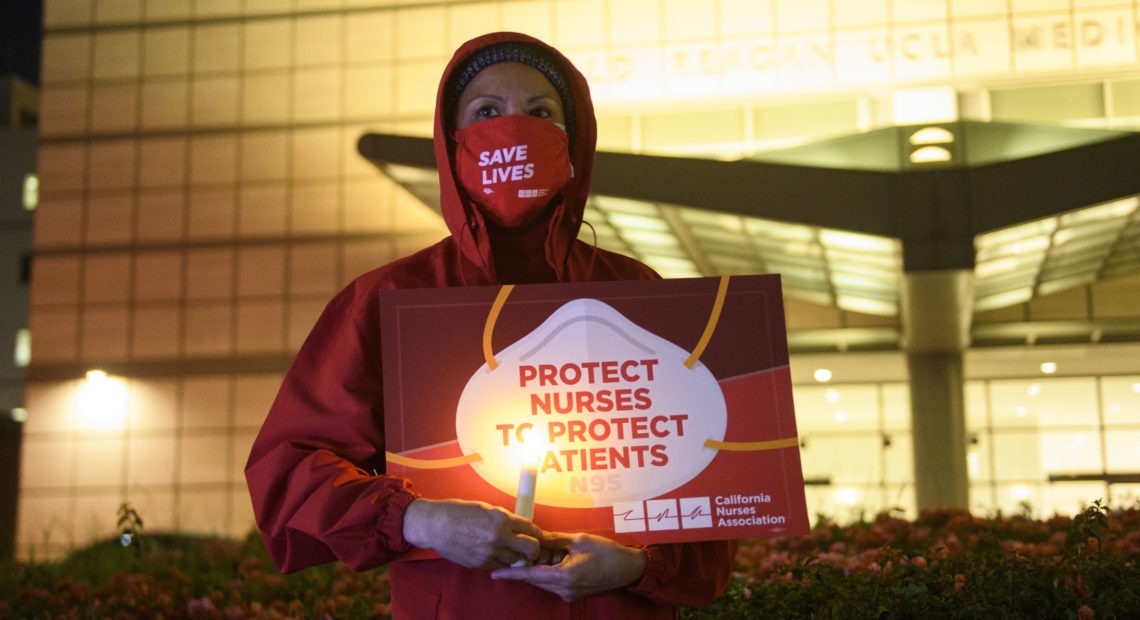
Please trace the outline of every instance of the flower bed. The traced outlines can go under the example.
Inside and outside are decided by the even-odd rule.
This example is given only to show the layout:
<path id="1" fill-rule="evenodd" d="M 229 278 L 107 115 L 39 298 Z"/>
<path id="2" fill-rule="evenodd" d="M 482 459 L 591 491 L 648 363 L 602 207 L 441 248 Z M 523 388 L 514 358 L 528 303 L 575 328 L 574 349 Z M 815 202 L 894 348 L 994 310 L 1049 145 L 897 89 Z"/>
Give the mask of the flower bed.
<path id="1" fill-rule="evenodd" d="M 735 573 L 727 593 L 709 607 L 683 610 L 683 618 L 777 618 L 1140 618 L 1140 506 L 1114 511 L 1095 503 L 1075 518 L 1057 517 L 1042 521 L 1019 516 L 982 519 L 959 511 L 933 511 L 912 522 L 884 514 L 869 522 L 840 526 L 824 521 L 805 537 L 742 541 Z M 0 618 L 388 618 L 390 594 L 385 570 L 355 573 L 336 563 L 285 576 L 275 571 L 257 535 L 238 541 L 180 536 L 147 535 L 124 548 L 117 539 L 76 552 L 60 563 L 25 563 L 0 568 Z"/>

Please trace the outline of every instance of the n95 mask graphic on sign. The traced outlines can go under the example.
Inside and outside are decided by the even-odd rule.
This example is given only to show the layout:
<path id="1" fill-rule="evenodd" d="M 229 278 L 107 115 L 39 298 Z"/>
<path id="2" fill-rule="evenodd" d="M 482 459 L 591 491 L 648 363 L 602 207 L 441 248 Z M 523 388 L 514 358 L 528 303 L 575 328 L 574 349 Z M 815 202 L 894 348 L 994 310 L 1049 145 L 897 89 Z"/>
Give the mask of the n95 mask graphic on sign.
<path id="1" fill-rule="evenodd" d="M 479 454 L 483 459 L 471 465 L 483 479 L 509 495 L 516 492 L 521 467 L 537 467 L 535 504 L 563 507 L 599 507 L 656 497 L 677 488 L 700 474 L 716 456 L 717 450 L 704 445 L 707 440 L 724 440 L 727 422 L 726 402 L 717 380 L 703 364 L 685 365 L 689 352 L 631 322 L 614 308 L 596 299 L 577 299 L 562 305 L 537 328 L 496 355 L 473 374 L 460 397 L 456 417 L 457 437 L 463 454 Z"/>

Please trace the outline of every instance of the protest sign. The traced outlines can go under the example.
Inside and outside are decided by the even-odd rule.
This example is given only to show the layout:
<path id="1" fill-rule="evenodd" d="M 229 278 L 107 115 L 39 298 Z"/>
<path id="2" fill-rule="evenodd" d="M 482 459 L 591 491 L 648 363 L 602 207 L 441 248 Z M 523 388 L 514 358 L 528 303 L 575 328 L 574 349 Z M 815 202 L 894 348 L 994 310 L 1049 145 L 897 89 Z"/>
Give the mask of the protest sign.
<path id="1" fill-rule="evenodd" d="M 641 544 L 804 534 L 809 530 L 793 406 L 779 276 L 736 277 L 397 290 L 381 292 L 387 473 L 411 478 L 415 489 L 427 497 L 483 500 L 531 516 L 545 530 L 591 532 L 631 544 Z"/>

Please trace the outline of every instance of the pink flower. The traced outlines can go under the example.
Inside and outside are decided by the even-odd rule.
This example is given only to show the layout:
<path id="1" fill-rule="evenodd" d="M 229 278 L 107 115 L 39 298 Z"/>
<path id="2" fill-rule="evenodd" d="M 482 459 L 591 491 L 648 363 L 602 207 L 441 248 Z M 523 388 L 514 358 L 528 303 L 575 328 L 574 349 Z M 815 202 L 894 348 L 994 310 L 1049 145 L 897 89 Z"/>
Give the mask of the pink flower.
<path id="1" fill-rule="evenodd" d="M 954 582 L 954 588 L 956 592 L 960 592 L 965 587 L 966 583 L 966 579 L 965 575 L 959 573 L 955 575 Z"/>
<path id="2" fill-rule="evenodd" d="M 1086 605 L 1082 605 L 1078 610 L 1078 616 L 1079 620 L 1093 620 L 1095 617 L 1095 613 L 1093 609 Z"/>
<path id="3" fill-rule="evenodd" d="M 919 568 L 926 568 L 928 564 L 927 560 L 922 556 L 916 556 L 911 559 L 911 563 L 915 566 Z"/>
<path id="4" fill-rule="evenodd" d="M 192 617 L 197 614 L 209 612 L 214 609 L 213 600 L 208 596 L 204 596 L 199 599 L 190 599 L 187 604 L 187 614 Z"/>

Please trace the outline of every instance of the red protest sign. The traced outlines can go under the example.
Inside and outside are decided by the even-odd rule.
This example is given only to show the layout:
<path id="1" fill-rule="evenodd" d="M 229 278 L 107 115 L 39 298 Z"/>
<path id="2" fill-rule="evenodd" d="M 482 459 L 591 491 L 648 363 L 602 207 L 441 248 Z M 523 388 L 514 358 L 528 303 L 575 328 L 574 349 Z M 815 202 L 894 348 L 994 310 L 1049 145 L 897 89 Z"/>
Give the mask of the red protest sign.
<path id="1" fill-rule="evenodd" d="M 779 276 L 735 276 L 715 278 L 398 290 L 381 292 L 387 472 L 409 478 L 425 497 L 476 499 L 522 511 L 533 501 L 533 520 L 547 530 L 591 532 L 634 544 L 805 534 L 809 529 L 792 398 Z"/>

